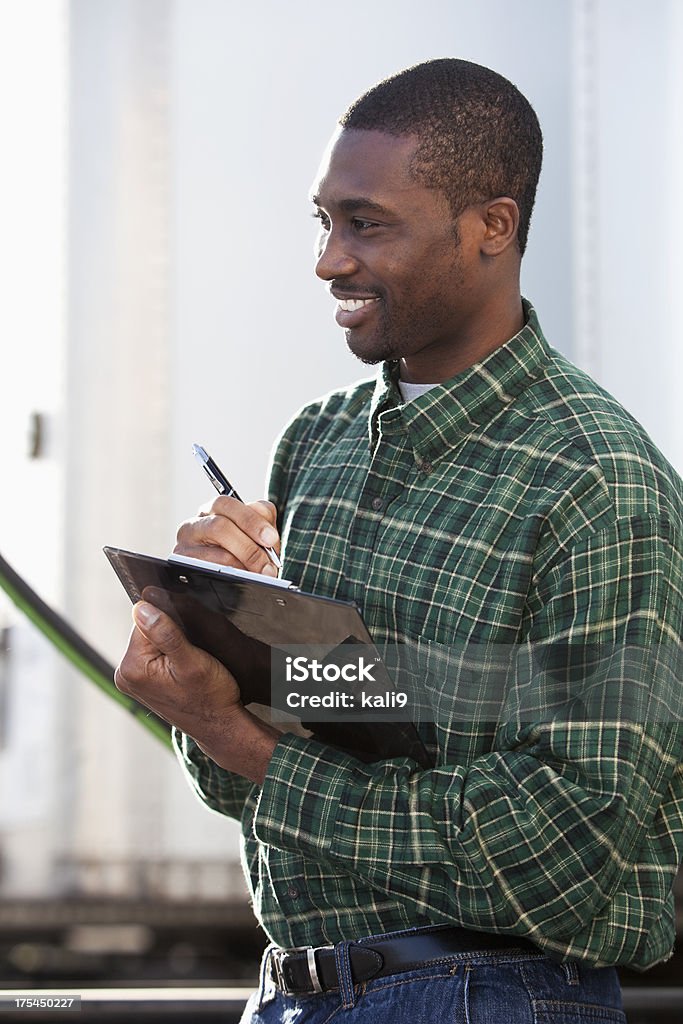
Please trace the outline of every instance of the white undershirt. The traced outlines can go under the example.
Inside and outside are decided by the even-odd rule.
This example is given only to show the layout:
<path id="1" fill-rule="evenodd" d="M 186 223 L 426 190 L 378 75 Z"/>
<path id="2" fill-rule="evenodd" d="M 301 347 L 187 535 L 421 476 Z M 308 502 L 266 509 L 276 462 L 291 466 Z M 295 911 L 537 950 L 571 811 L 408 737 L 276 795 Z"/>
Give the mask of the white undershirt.
<path id="1" fill-rule="evenodd" d="M 399 380 L 398 385 L 404 403 L 408 403 L 428 391 L 437 386 L 437 383 L 412 383 Z"/>

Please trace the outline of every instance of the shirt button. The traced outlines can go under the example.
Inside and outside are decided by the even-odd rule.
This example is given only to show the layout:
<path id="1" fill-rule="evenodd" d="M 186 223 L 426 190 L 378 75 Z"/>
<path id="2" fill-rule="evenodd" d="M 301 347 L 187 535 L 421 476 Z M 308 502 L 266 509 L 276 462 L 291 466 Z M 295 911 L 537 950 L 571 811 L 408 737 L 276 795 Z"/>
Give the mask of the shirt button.
<path id="1" fill-rule="evenodd" d="M 376 512 L 382 509 L 384 504 L 383 499 L 379 497 L 375 497 L 372 501 L 372 507 Z"/>
<path id="2" fill-rule="evenodd" d="M 287 893 L 290 898 L 295 899 L 299 898 L 299 890 L 295 885 L 290 885 L 287 889 Z"/>
<path id="3" fill-rule="evenodd" d="M 422 473 L 427 474 L 432 471 L 432 465 L 430 461 L 424 460 L 419 467 Z"/>

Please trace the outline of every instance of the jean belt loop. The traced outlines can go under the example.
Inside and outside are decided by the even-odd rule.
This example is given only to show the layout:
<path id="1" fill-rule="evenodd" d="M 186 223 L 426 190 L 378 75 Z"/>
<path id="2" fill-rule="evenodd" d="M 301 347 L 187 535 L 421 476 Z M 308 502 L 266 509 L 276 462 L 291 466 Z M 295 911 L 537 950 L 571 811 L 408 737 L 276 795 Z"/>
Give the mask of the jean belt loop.
<path id="1" fill-rule="evenodd" d="M 261 963 L 259 976 L 258 993 L 258 1006 L 259 1010 L 263 1009 L 266 1004 L 274 999 L 276 993 L 272 978 L 272 973 L 271 960 L 274 952 L 277 947 L 275 944 L 270 944 L 264 952 Z"/>
<path id="2" fill-rule="evenodd" d="M 356 998 L 352 976 L 349 952 L 349 947 L 354 944 L 349 941 L 342 941 L 335 946 L 335 963 L 339 980 L 340 996 L 343 1009 L 347 1010 L 351 1009 L 355 1006 Z"/>

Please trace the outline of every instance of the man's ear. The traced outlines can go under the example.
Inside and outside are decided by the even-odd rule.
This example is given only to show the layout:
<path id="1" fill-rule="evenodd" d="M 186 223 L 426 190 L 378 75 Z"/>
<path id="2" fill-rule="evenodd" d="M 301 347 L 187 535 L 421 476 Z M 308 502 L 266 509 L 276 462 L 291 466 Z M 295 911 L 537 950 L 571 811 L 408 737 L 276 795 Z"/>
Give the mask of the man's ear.
<path id="1" fill-rule="evenodd" d="M 487 256 L 498 256 L 511 245 L 516 244 L 519 221 L 519 211 L 516 202 L 508 197 L 499 197 L 487 202 L 482 209 L 482 214 L 485 224 L 485 230 L 481 248 L 482 253 Z"/>

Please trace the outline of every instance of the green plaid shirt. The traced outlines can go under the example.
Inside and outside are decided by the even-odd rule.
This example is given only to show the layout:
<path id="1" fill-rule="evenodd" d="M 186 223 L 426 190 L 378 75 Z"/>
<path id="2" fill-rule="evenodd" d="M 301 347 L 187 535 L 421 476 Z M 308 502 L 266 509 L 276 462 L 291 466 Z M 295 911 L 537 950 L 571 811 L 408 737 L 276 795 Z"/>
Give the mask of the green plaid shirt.
<path id="1" fill-rule="evenodd" d="M 285 430 L 274 452 L 270 494 L 280 510 L 285 574 L 307 591 L 356 601 L 377 643 L 412 644 L 422 653 L 468 645 L 639 644 L 643 650 L 678 642 L 682 632 L 682 483 L 636 422 L 605 392 L 545 342 L 533 309 L 526 303 L 527 324 L 513 340 L 467 371 L 403 406 L 390 363 L 375 380 L 360 383 L 306 407 Z M 419 725 L 435 764 L 429 771 L 404 758 L 370 765 L 312 739 L 285 734 L 276 748 L 262 789 L 217 767 L 186 737 L 176 737 L 178 752 L 198 794 L 211 808 L 242 821 L 243 862 L 257 916 L 272 940 L 285 947 L 322 944 L 432 923 L 527 936 L 552 956 L 644 968 L 670 955 L 674 937 L 672 886 L 683 844 L 683 738 L 677 713 L 643 722 L 565 714 L 526 723 L 513 713 L 492 723 L 454 708 L 448 718 Z M 434 705 L 454 704 L 448 673 L 444 672 Z M 673 684 L 656 670 L 645 684 L 651 696 Z"/>

